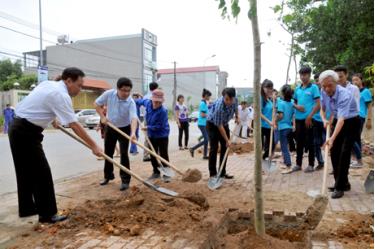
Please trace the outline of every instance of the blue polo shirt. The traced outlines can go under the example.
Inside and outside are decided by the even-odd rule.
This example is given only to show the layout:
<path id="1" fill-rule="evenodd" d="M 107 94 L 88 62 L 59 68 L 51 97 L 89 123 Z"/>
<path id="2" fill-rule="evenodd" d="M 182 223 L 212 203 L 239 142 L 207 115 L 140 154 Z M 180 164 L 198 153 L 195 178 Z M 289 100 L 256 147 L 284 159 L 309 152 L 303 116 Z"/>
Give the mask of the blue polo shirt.
<path id="1" fill-rule="evenodd" d="M 205 100 L 201 100 L 199 107 L 198 122 L 197 121 L 198 126 L 206 126 L 207 116 L 203 117 L 202 118 L 201 113 L 203 113 L 207 115 L 208 111 L 208 107 L 206 102 Z"/>
<path id="2" fill-rule="evenodd" d="M 263 99 L 261 96 L 261 113 L 271 121 L 272 121 L 272 112 L 273 104 L 271 100 L 269 99 L 264 103 L 263 104 Z M 269 124 L 265 120 L 261 119 L 261 126 L 262 128 L 266 128 L 270 129 L 271 128 Z"/>
<path id="3" fill-rule="evenodd" d="M 298 86 L 295 90 L 294 95 L 294 99 L 297 105 L 300 105 L 304 107 L 305 111 L 303 112 L 296 110 L 295 112 L 295 116 L 296 120 L 302 120 L 306 119 L 313 109 L 315 105 L 315 101 L 320 97 L 320 92 L 318 86 L 315 84 L 310 83 L 305 87 L 304 88 L 302 84 Z"/>
<path id="4" fill-rule="evenodd" d="M 322 90 L 322 108 L 325 110 L 330 110 L 331 115 L 334 115 L 334 118 L 338 119 L 340 118 L 347 119 L 352 118 L 358 116 L 358 106 L 356 101 L 352 93 L 347 89 L 337 84 L 334 96 L 330 97 Z"/>
<path id="5" fill-rule="evenodd" d="M 360 109 L 359 116 L 362 118 L 367 118 L 368 113 L 368 109 L 367 105 L 372 102 L 372 97 L 371 93 L 368 88 L 363 88 L 361 89 L 360 90 Z"/>
<path id="6" fill-rule="evenodd" d="M 137 119 L 137 114 L 136 105 L 134 101 L 131 96 L 124 100 L 119 98 L 117 94 L 117 89 L 112 89 L 106 91 L 100 96 L 96 99 L 95 103 L 100 106 L 107 105 L 107 118 L 111 123 L 117 127 L 125 127 L 130 125 L 132 119 Z"/>
<path id="7" fill-rule="evenodd" d="M 283 117 L 282 119 L 278 121 L 278 130 L 290 129 L 293 127 L 292 124 L 293 117 L 295 113 L 294 105 L 293 100 L 288 102 L 289 101 L 287 101 L 280 99 L 279 103 L 278 101 L 277 112 L 279 113 L 283 113 Z"/>

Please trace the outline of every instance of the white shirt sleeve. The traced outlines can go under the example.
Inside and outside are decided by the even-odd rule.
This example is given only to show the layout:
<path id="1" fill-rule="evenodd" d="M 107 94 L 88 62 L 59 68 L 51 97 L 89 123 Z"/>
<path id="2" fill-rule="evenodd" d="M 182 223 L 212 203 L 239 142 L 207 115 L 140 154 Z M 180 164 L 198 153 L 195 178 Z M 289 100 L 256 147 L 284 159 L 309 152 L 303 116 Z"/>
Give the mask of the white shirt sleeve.
<path id="1" fill-rule="evenodd" d="M 129 106 L 129 110 L 130 122 L 134 119 L 137 119 L 138 118 L 137 113 L 135 101 L 132 99 L 131 98 L 131 102 Z"/>
<path id="2" fill-rule="evenodd" d="M 72 102 L 71 98 L 67 95 L 61 94 L 63 93 L 53 92 L 55 93 L 49 95 L 48 97 L 50 101 L 51 105 L 50 107 L 52 111 L 56 116 L 61 123 L 63 125 L 67 125 L 71 123 L 76 122 L 78 121 L 76 117 L 72 106 Z"/>

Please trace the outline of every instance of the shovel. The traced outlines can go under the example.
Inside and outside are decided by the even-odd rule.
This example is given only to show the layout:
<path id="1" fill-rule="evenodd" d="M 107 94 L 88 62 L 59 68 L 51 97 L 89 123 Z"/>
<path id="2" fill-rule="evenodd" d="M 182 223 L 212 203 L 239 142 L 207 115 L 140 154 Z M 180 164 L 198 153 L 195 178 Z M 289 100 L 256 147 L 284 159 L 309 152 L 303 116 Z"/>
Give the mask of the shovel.
<path id="1" fill-rule="evenodd" d="M 276 163 L 272 161 L 272 155 L 273 139 L 274 127 L 272 124 L 271 128 L 270 138 L 269 147 L 269 154 L 268 161 L 262 163 L 263 169 L 268 172 L 272 172 L 277 169 L 276 164 Z M 275 118 L 275 99 L 273 99 L 272 119 L 272 123 L 273 125 Z"/>
<path id="2" fill-rule="evenodd" d="M 158 159 L 162 162 L 170 167 L 175 170 L 178 174 L 183 175 L 185 174 L 176 167 L 169 162 L 163 158 L 158 155 L 158 154 L 146 147 L 142 144 L 137 141 L 131 141 L 134 143 L 145 150 Z M 131 140 L 130 136 L 129 136 L 118 128 L 109 122 L 107 122 L 107 125 L 122 135 L 130 141 Z"/>
<path id="3" fill-rule="evenodd" d="M 158 169 L 162 174 L 167 176 L 170 177 L 174 177 L 175 175 L 175 173 L 168 167 L 164 167 L 163 165 L 157 157 L 156 159 L 159 165 Z M 152 144 L 149 139 L 148 134 L 147 136 L 147 131 L 143 130 L 143 126 L 139 119 L 138 118 L 138 122 L 140 127 L 144 134 L 145 138 L 149 145 L 152 151 L 156 154 L 156 152 Z"/>
<path id="4" fill-rule="evenodd" d="M 223 181 L 223 179 L 224 178 L 220 177 L 223 169 L 224 167 L 224 163 L 226 162 L 229 152 L 229 150 L 231 149 L 227 148 L 222 162 L 219 168 L 219 171 L 215 178 L 210 179 L 208 183 L 208 187 L 210 190 L 214 190 L 218 188 L 222 185 Z"/>
<path id="5" fill-rule="evenodd" d="M 374 170 L 372 169 L 371 168 L 370 172 L 369 172 L 364 184 L 366 194 L 367 193 L 373 193 L 374 191 Z"/>
<path id="6" fill-rule="evenodd" d="M 172 196 L 175 197 L 179 195 L 179 194 L 173 191 L 156 185 L 151 183 L 144 180 L 139 176 L 119 163 L 117 162 L 107 155 L 101 152 L 101 156 L 105 158 L 108 161 L 112 163 L 117 167 L 128 174 L 132 176 L 136 179 L 141 182 L 146 186 L 156 191 L 168 196 Z M 67 130 L 61 126 L 57 127 L 63 132 L 69 136 L 76 140 L 85 146 L 89 148 L 91 148 L 82 139 L 75 134 L 72 133 Z"/>

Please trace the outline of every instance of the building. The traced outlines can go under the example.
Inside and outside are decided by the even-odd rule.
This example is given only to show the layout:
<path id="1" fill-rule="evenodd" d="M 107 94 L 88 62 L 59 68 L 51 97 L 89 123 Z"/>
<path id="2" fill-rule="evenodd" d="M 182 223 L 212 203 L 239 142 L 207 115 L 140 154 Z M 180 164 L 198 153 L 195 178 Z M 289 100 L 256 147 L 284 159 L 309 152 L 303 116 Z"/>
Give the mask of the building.
<path id="1" fill-rule="evenodd" d="M 185 104 L 194 109 L 196 109 L 199 104 L 203 88 L 205 88 L 212 92 L 212 99 L 215 99 L 219 96 L 221 96 L 221 88 L 226 85 L 228 74 L 225 72 L 221 72 L 219 66 L 207 66 L 203 67 L 176 68 L 177 95 L 182 94 L 185 98 Z M 171 109 L 173 102 L 174 73 L 174 69 L 160 69 L 157 73 L 159 86 L 163 89 L 166 95 L 166 106 Z"/>
<path id="2" fill-rule="evenodd" d="M 24 90 L 12 89 L 8 91 L 0 91 L 0 106 L 1 110 L 2 110 L 7 106 L 5 105 L 9 104 L 13 107 L 15 107 L 21 100 L 27 96 L 30 92 L 29 90 Z M 1 111 L 1 115 L 3 115 L 3 114 Z"/>
<path id="3" fill-rule="evenodd" d="M 247 101 L 249 104 L 253 102 L 254 91 L 253 88 L 249 87 L 235 87 L 236 91 L 236 96 L 238 97 L 239 101 Z"/>
<path id="4" fill-rule="evenodd" d="M 140 34 L 129 35 L 110 37 L 83 40 L 51 46 L 47 46 L 43 54 L 45 58 L 45 64 L 48 68 L 48 76 L 51 79 L 60 74 L 65 67 L 76 66 L 84 71 L 86 75 L 92 79 L 107 81 L 114 88 L 119 77 L 129 77 L 133 82 L 135 91 L 145 93 L 148 91 L 148 84 L 156 79 L 157 63 L 157 36 L 144 29 Z M 36 73 L 39 59 L 39 51 L 33 51 L 24 53 L 24 67 L 26 72 Z"/>

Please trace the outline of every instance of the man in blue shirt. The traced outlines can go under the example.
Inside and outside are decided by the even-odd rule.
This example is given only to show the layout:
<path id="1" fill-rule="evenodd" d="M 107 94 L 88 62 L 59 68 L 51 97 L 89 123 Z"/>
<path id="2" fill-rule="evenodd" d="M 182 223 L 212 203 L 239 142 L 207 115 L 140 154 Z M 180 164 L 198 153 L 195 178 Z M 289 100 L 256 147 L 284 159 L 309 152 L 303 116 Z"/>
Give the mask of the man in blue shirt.
<path id="1" fill-rule="evenodd" d="M 136 144 L 132 142 L 130 148 L 130 154 L 135 155 L 139 154 L 138 153 L 137 146 Z M 136 110 L 137 116 L 139 120 L 141 119 L 140 114 L 140 106 L 136 105 Z M 136 100 L 140 98 L 140 95 L 136 93 L 134 93 L 133 95 L 133 99 L 136 103 Z M 139 138 L 139 124 L 137 124 L 136 135 L 137 141 Z"/>
<path id="2" fill-rule="evenodd" d="M 208 164 L 209 168 L 210 178 L 216 177 L 217 173 L 216 165 L 217 159 L 218 144 L 220 143 L 220 164 L 222 163 L 227 148 L 231 147 L 230 134 L 228 124 L 235 114 L 236 122 L 237 124 L 239 122 L 238 113 L 238 101 L 236 97 L 236 93 L 234 88 L 225 88 L 222 93 L 222 97 L 218 98 L 213 104 L 208 113 L 207 119 L 207 123 L 206 127 L 208 132 L 210 147 L 209 156 L 209 160 Z M 233 176 L 226 174 L 226 163 L 225 161 L 220 177 L 223 177 L 230 180 Z"/>
<path id="3" fill-rule="evenodd" d="M 318 87 L 310 82 L 311 74 L 311 68 L 307 66 L 303 66 L 299 71 L 300 78 L 302 82 L 295 90 L 294 96 L 296 112 L 295 115 L 296 130 L 297 152 L 296 165 L 293 169 L 293 171 L 298 171 L 302 169 L 302 162 L 304 150 L 306 147 L 308 150 L 308 158 L 309 164 L 305 171 L 306 173 L 313 172 L 314 168 L 315 152 L 313 134 L 313 117 L 315 113 L 319 110 L 320 106 L 320 93 Z"/>
<path id="4" fill-rule="evenodd" d="M 6 107 L 3 112 L 4 118 L 4 126 L 3 130 L 4 134 L 6 134 L 8 133 L 8 129 L 11 122 L 13 121 L 14 117 L 14 112 L 13 108 L 10 107 L 10 104 L 7 104 Z"/>
<path id="5" fill-rule="evenodd" d="M 151 99 L 152 95 L 152 92 L 157 89 L 158 89 L 159 86 L 158 83 L 154 82 L 151 82 L 149 85 L 149 91 L 144 97 L 143 95 L 143 99 Z M 149 152 L 145 150 L 143 150 L 143 160 L 144 162 L 149 161 L 151 161 L 151 158 Z M 147 122 L 145 118 L 146 114 L 146 111 L 144 106 L 140 106 L 141 113 L 145 114 L 144 115 L 144 125 L 147 126 Z M 144 141 L 144 146 L 150 149 L 150 147 L 148 144 L 147 140 Z"/>
<path id="6" fill-rule="evenodd" d="M 106 90 L 102 95 L 97 98 L 95 102 L 96 110 L 100 116 L 101 123 L 106 124 L 108 121 L 130 136 L 132 140 L 136 140 L 136 136 L 135 133 L 138 125 L 136 105 L 130 94 L 132 87 L 132 83 L 130 79 L 123 77 L 117 81 L 117 89 Z M 129 140 L 124 137 L 116 131 L 107 126 L 105 132 L 105 136 L 104 140 L 105 144 L 105 152 L 108 156 L 113 157 L 113 155 L 117 141 L 119 141 L 120 147 L 120 163 L 130 170 L 130 166 L 128 152 Z M 114 179 L 113 168 L 113 164 L 105 160 L 104 171 L 104 179 L 99 185 L 106 185 L 109 181 Z M 130 175 L 120 170 L 120 175 L 122 182 L 120 190 L 123 191 L 129 188 L 130 179 Z M 107 116 L 104 115 L 104 106 L 107 106 Z"/>
<path id="7" fill-rule="evenodd" d="M 325 127 L 331 123 L 326 118 L 326 111 L 330 109 L 332 124 L 334 128 L 329 139 L 326 141 L 325 145 L 329 146 L 335 181 L 335 185 L 328 189 L 333 192 L 331 198 L 340 198 L 344 195 L 344 191 L 350 191 L 350 184 L 348 180 L 348 175 L 352 148 L 359 134 L 360 122 L 358 115 L 358 106 L 352 93 L 347 89 L 337 84 L 339 76 L 333 70 L 327 70 L 320 75 L 319 80 L 322 86 L 322 99 L 321 116 Z"/>
<path id="8" fill-rule="evenodd" d="M 365 87 L 363 82 L 362 79 L 362 75 L 358 73 L 352 76 L 352 82 L 359 88 L 360 92 L 360 106 L 359 115 L 361 123 L 360 128 L 360 133 L 359 140 L 354 143 L 354 147 L 353 149 L 357 159 L 357 162 L 355 162 L 350 166 L 354 168 L 362 167 L 362 157 L 361 148 L 362 150 L 361 141 L 361 134 L 363 130 L 364 123 L 365 123 L 367 118 L 367 123 L 366 127 L 371 130 L 371 117 L 367 114 L 369 114 L 368 110 L 371 105 L 372 101 L 372 97 L 371 93 L 368 88 Z"/>

